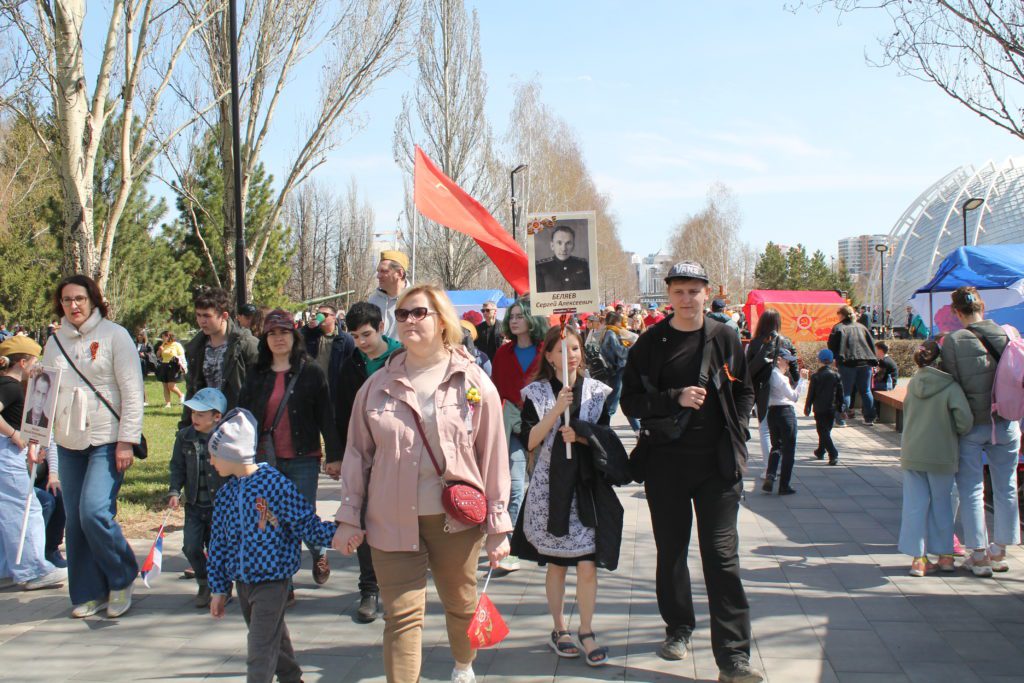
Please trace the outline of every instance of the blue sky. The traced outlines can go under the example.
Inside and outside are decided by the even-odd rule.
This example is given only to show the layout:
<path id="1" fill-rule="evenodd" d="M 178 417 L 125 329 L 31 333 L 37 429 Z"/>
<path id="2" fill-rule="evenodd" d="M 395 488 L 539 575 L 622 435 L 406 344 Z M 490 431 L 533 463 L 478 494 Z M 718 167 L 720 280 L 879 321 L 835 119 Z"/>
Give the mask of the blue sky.
<path id="1" fill-rule="evenodd" d="M 712 2 L 618 2 L 610 0 L 579 2 L 480 2 L 467 3 L 479 11 L 483 58 L 489 86 L 487 109 L 496 138 L 505 136 L 515 83 L 535 78 L 542 84 L 544 101 L 575 129 L 598 187 L 611 197 L 624 248 L 648 254 L 663 246 L 674 223 L 703 205 L 709 184 L 721 181 L 733 190 L 743 216 L 742 238 L 760 249 L 769 239 L 835 253 L 837 238 L 871 232 L 887 232 L 908 204 L 933 181 L 960 165 L 1024 154 L 1020 140 L 972 114 L 932 85 L 866 64 L 865 53 L 877 54 L 876 37 L 892 29 L 884 16 L 866 11 L 839 21 L 834 12 L 786 11 L 783 0 L 723 0 Z M 393 229 L 401 206 L 402 178 L 392 159 L 392 129 L 404 93 L 414 87 L 414 65 L 387 79 L 362 107 L 366 125 L 333 153 L 316 177 L 342 191 L 353 174 L 376 209 L 379 230 Z M 276 141 L 264 156 L 269 169 L 278 176 L 294 142 L 291 135 L 304 101 L 293 96 L 273 127 Z M 314 92 L 302 75 L 290 91 Z M 586 210 L 582 207 L 528 207 L 532 209 Z"/>

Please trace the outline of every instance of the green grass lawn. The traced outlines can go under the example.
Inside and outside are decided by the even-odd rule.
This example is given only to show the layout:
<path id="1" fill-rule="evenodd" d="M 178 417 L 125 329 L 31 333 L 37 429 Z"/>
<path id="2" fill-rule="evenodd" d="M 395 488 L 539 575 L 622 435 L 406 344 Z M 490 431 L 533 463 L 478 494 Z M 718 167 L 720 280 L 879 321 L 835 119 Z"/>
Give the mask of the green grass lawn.
<path id="1" fill-rule="evenodd" d="M 161 384 L 152 376 L 145 379 L 146 398 L 149 404 L 144 410 L 143 430 L 149 446 L 148 459 L 136 460 L 126 476 L 118 498 L 118 518 L 130 536 L 133 532 L 155 529 L 163 518 L 168 487 L 169 463 L 182 409 L 176 396 L 172 396 L 172 407 L 165 409 Z M 180 510 L 172 519 L 180 523 Z M 178 385 L 184 391 L 184 382 Z"/>

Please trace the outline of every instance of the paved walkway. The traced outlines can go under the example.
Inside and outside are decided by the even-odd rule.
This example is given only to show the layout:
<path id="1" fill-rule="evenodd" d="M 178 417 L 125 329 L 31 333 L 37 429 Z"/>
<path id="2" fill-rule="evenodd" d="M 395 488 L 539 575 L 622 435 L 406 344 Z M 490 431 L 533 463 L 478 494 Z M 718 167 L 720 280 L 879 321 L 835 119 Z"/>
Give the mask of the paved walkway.
<path id="1" fill-rule="evenodd" d="M 747 500 L 740 517 L 743 573 L 753 612 L 754 664 L 764 669 L 771 683 L 832 682 L 855 683 L 1021 681 L 1024 670 L 1024 549 L 1011 549 L 1010 572 L 995 579 L 977 579 L 963 572 L 916 580 L 906 575 L 908 560 L 895 551 L 901 493 L 896 436 L 889 427 L 852 427 L 834 432 L 842 454 L 842 466 L 830 467 L 810 456 L 814 423 L 801 417 L 795 497 L 766 496 L 747 481 Z M 178 531 L 166 538 L 164 574 L 150 591 L 139 583 L 135 604 L 126 619 L 71 620 L 66 591 L 0 591 L 0 679 L 14 681 L 245 681 L 245 628 L 235 604 L 220 623 L 190 606 L 195 584 L 176 578 L 184 567 Z M 655 551 L 642 487 L 632 486 L 619 490 L 626 514 L 620 570 L 600 575 L 598 634 L 612 650 L 613 665 L 593 670 L 578 660 L 557 660 L 544 643 L 551 628 L 544 600 L 543 573 L 534 566 L 491 582 L 490 594 L 510 624 L 513 633 L 498 649 L 481 653 L 476 665 L 478 680 L 492 682 L 617 680 L 658 681 L 716 680 L 717 672 L 710 650 L 704 589 L 695 538 L 690 563 L 698 609 L 698 628 L 689 660 L 669 664 L 653 654 L 664 635 L 653 595 Z M 332 553 L 333 574 L 325 587 L 314 587 L 308 560 L 298 579 L 299 604 L 287 616 L 307 683 L 323 681 L 382 681 L 381 622 L 361 626 L 351 619 L 357 604 L 355 561 Z M 439 604 L 432 592 L 425 636 L 424 681 L 448 681 L 451 665 Z M 323 479 L 320 512 L 329 515 L 336 509 L 338 485 Z M 133 543 L 140 554 L 147 552 L 150 539 Z"/>

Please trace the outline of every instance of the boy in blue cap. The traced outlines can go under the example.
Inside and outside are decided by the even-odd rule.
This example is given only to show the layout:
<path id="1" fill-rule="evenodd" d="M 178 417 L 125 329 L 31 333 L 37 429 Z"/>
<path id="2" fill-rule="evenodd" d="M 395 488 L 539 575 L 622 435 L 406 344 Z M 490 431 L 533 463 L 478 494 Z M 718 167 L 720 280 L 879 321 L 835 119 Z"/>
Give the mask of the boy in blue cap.
<path id="1" fill-rule="evenodd" d="M 827 347 L 819 352 L 818 359 L 822 366 L 811 376 L 804 408 L 804 416 L 810 415 L 813 408 L 818 439 L 818 445 L 813 454 L 820 460 L 824 458 L 825 451 L 829 456 L 829 465 L 836 465 L 838 461 L 838 451 L 831 437 L 831 432 L 835 422 L 836 414 L 842 410 L 843 400 L 843 393 L 840 375 L 834 367 L 834 355 Z"/>
<path id="2" fill-rule="evenodd" d="M 177 434 L 169 467 L 170 472 L 168 507 L 177 510 L 184 496 L 185 516 L 183 534 L 183 552 L 195 573 L 198 589 L 194 606 L 205 609 L 210 604 L 211 594 L 208 586 L 206 553 L 210 540 L 215 495 L 223 480 L 210 465 L 207 445 L 210 434 L 227 409 L 227 399 L 220 390 L 209 387 L 200 390 L 183 404 L 191 409 L 191 425 L 180 430 Z"/>
<path id="3" fill-rule="evenodd" d="M 255 418 L 248 410 L 237 408 L 230 411 L 216 427 L 209 440 L 210 462 L 220 475 L 228 479 L 216 496 L 208 566 L 211 595 L 210 612 L 215 619 L 223 617 L 229 589 L 233 581 L 242 613 L 248 628 L 247 680 L 271 682 L 275 675 L 280 683 L 301 683 L 302 676 L 284 619 L 290 580 L 300 567 L 301 542 L 329 548 L 338 525 L 334 522 L 323 522 L 291 481 L 275 468 L 265 463 L 255 464 L 258 426 Z"/>

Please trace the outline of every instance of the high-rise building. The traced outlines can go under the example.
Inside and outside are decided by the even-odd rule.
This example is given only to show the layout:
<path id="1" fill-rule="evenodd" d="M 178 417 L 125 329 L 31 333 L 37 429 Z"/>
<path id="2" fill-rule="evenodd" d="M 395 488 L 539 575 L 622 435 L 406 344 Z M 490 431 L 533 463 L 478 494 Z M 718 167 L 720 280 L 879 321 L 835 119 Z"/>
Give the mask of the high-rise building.
<path id="1" fill-rule="evenodd" d="M 870 273 L 879 257 L 875 245 L 890 245 L 889 236 L 881 234 L 863 235 L 840 239 L 838 243 L 838 259 L 844 263 L 848 272 L 856 278 Z"/>
<path id="2" fill-rule="evenodd" d="M 660 306 L 667 302 L 664 278 L 674 262 L 673 257 L 662 251 L 641 258 L 638 254 L 631 254 L 631 262 L 636 269 L 640 295 L 640 303 L 644 304 L 653 303 Z"/>

